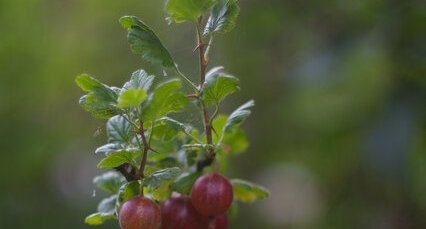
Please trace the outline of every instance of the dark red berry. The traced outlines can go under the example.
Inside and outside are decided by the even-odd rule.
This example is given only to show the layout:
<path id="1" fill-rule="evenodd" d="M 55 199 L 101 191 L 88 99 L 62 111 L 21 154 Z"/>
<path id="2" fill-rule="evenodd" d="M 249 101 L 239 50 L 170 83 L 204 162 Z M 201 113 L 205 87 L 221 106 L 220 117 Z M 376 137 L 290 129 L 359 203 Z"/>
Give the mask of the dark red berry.
<path id="1" fill-rule="evenodd" d="M 209 221 L 207 217 L 202 215 L 198 213 L 191 203 L 190 197 L 181 196 L 176 197 L 172 197 L 166 201 L 161 205 L 162 215 L 163 220 L 162 223 L 162 229 L 207 229 Z"/>
<path id="2" fill-rule="evenodd" d="M 216 216 L 212 219 L 211 220 L 209 224 L 209 229 L 228 229 L 228 218 L 226 214 L 222 214 L 224 215 L 220 215 Z"/>
<path id="3" fill-rule="evenodd" d="M 233 200 L 233 193 L 232 186 L 228 179 L 216 173 L 212 173 L 201 176 L 197 179 L 193 186 L 191 196 L 191 200 L 193 205 L 197 210 L 200 214 L 207 216 L 214 216 L 222 214 L 226 212 L 229 208 Z"/>
<path id="4" fill-rule="evenodd" d="M 159 229 L 161 226 L 161 211 L 159 207 L 156 203 L 151 200 L 141 196 L 133 198 L 124 203 L 119 213 L 119 222 L 121 229 Z"/>

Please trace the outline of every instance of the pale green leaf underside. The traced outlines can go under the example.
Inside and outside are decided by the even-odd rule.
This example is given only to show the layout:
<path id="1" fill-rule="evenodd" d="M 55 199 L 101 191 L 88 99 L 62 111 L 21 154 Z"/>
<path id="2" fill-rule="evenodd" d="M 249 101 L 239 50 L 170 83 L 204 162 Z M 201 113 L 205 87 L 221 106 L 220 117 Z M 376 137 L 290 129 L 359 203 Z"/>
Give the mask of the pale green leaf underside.
<path id="1" fill-rule="evenodd" d="M 247 203 L 251 203 L 257 200 L 267 198 L 269 195 L 269 191 L 267 190 L 263 187 L 259 185 L 246 181 L 239 179 L 232 179 L 231 181 L 233 188 L 234 195 L 234 199 L 243 202 Z"/>
<path id="2" fill-rule="evenodd" d="M 251 114 L 250 108 L 254 107 L 254 101 L 252 100 L 250 100 L 236 109 L 236 110 L 232 112 L 227 121 L 223 129 L 223 132 L 231 131 L 233 127 L 238 126 Z"/>
<path id="3" fill-rule="evenodd" d="M 113 195 L 109 197 L 102 200 L 98 205 L 97 209 L 99 213 L 114 214 L 116 211 L 116 207 L 117 195 Z"/>
<path id="4" fill-rule="evenodd" d="M 236 0 L 218 0 L 218 3 L 214 6 L 212 10 L 204 31 L 204 34 L 208 34 L 213 32 L 224 33 L 231 31 L 235 26 L 235 21 L 238 16 L 240 8 L 239 7 Z"/>
<path id="5" fill-rule="evenodd" d="M 194 21 L 200 16 L 207 12 L 218 0 L 168 0 L 166 4 L 166 11 L 176 23 L 180 23 L 188 20 L 190 21 Z"/>
<path id="6" fill-rule="evenodd" d="M 106 130 L 108 138 L 108 143 L 114 143 L 121 144 L 130 143 L 133 135 L 131 133 L 131 125 L 125 118 L 120 115 L 118 115 L 109 119 L 106 125 Z"/>
<path id="7" fill-rule="evenodd" d="M 104 155 L 114 152 L 124 149 L 123 145 L 118 143 L 108 143 L 99 147 L 95 150 L 95 154 Z"/>
<path id="8" fill-rule="evenodd" d="M 132 52 L 136 54 L 140 54 L 144 60 L 149 62 L 156 63 L 160 64 L 167 68 L 175 67 L 174 62 L 169 52 L 163 45 L 157 35 L 143 22 L 134 16 L 125 16 L 119 19 L 121 25 L 128 30 L 128 41 L 130 45 Z"/>
<path id="9" fill-rule="evenodd" d="M 101 190 L 110 194 L 118 193 L 117 192 L 121 185 L 125 182 L 125 178 L 120 174 L 117 172 L 113 171 L 109 171 L 101 175 L 97 176 L 93 179 L 93 183 Z"/>

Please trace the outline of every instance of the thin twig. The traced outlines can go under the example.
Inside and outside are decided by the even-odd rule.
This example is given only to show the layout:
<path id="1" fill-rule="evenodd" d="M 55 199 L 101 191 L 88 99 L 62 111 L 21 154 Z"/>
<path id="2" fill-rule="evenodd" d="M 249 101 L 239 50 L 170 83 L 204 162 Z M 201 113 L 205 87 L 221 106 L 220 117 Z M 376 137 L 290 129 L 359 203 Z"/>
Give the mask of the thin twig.
<path id="1" fill-rule="evenodd" d="M 199 88 L 188 78 L 177 68 L 179 67 L 175 67 L 174 69 L 176 73 L 188 83 L 191 87 L 191 89 L 192 87 L 197 94 L 199 92 Z"/>

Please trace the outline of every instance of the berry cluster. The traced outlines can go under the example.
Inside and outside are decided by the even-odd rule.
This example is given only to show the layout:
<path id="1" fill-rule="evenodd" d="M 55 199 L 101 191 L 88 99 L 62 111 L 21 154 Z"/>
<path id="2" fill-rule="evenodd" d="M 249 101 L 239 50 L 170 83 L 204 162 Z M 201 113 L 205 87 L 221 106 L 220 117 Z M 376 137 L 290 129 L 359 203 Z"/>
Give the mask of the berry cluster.
<path id="1" fill-rule="evenodd" d="M 154 201 L 142 196 L 135 197 L 124 203 L 119 214 L 119 221 L 122 229 L 220 229 L 228 229 L 228 224 L 227 211 L 232 203 L 233 197 L 232 185 L 226 178 L 216 173 L 209 173 L 198 178 L 194 184 L 192 189 L 191 196 L 176 195 L 162 203 L 160 208 Z"/>

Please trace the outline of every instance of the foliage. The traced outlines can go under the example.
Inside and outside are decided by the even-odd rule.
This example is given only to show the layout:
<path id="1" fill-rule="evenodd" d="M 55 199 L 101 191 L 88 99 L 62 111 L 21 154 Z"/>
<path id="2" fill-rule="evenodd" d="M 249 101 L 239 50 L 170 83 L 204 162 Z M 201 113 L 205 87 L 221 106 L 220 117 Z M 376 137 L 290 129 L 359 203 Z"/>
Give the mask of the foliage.
<path id="1" fill-rule="evenodd" d="M 97 212 L 87 217 L 85 223 L 92 225 L 98 225 L 108 220 L 117 218 L 117 213 L 124 202 L 137 195 L 144 194 L 158 201 L 168 200 L 173 191 L 188 195 L 195 181 L 203 172 L 205 167 L 211 166 L 215 161 L 215 154 L 232 155 L 244 151 L 248 145 L 247 139 L 240 125 L 250 114 L 255 102 L 251 100 L 238 108 L 228 116 L 219 114 L 220 103 L 227 97 L 240 89 L 238 79 L 224 72 L 222 67 L 215 67 L 205 74 L 202 70 L 207 68 L 208 49 L 203 46 L 204 39 L 212 40 L 213 34 L 229 32 L 234 26 L 239 10 L 236 0 L 168 0 L 165 8 L 175 22 L 193 21 L 197 25 L 200 54 L 200 70 L 204 79 L 198 87 L 181 73 L 170 54 L 158 37 L 144 22 L 134 16 L 125 16 L 120 19 L 120 23 L 127 31 L 127 37 L 132 52 L 141 56 L 144 60 L 161 66 L 166 70 L 172 69 L 179 78 L 168 79 L 153 86 L 155 77 L 142 69 L 133 72 L 129 80 L 120 88 L 106 85 L 86 74 L 76 77 L 76 84 L 87 93 L 80 100 L 81 106 L 96 117 L 106 119 L 107 144 L 99 147 L 95 152 L 103 157 L 97 167 L 110 171 L 95 178 L 94 182 L 97 187 L 111 195 L 99 203 Z M 235 192 L 235 200 L 249 202 L 266 197 L 268 193 L 264 188 L 245 181 L 236 179 L 232 181 Z M 201 132 L 192 126 L 169 117 L 170 114 L 183 111 L 189 103 L 190 98 L 194 101 L 204 118 L 204 128 Z M 187 81 L 193 89 L 193 96 L 183 90 L 181 79 Z M 202 16 L 208 13 L 210 17 L 203 22 Z M 209 109 L 212 105 L 215 109 L 212 114 Z M 204 35 L 200 32 L 205 24 Z"/>

